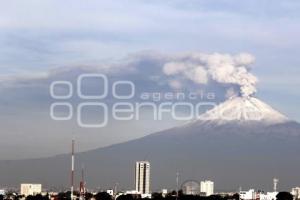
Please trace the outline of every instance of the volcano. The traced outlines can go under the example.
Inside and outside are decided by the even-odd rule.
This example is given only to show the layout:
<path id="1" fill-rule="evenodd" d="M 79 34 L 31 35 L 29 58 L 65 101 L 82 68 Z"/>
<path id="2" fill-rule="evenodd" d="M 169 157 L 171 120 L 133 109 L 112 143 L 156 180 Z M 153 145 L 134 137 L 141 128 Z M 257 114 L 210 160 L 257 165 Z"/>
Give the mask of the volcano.
<path id="1" fill-rule="evenodd" d="M 156 133 L 135 140 L 85 152 L 76 155 L 76 165 L 79 170 L 81 162 L 85 164 L 87 175 L 86 180 L 89 187 L 111 188 L 117 181 L 122 189 L 133 188 L 134 174 L 134 163 L 138 160 L 149 160 L 151 164 L 151 185 L 152 191 L 161 188 L 175 188 L 176 173 L 180 172 L 180 181 L 210 179 L 214 181 L 216 189 L 220 191 L 234 191 L 241 186 L 245 188 L 255 187 L 259 189 L 271 190 L 273 176 L 280 179 L 279 189 L 284 190 L 299 184 L 300 154 L 300 125 L 296 122 L 291 120 L 265 103 L 254 97 L 234 97 L 208 111 L 196 119 L 181 126 Z M 61 185 L 69 186 L 69 155 L 60 155 L 54 157 L 38 159 L 11 161 L 0 161 L 0 184 L 6 184 L 15 185 L 22 182 L 41 182 L 47 187 Z"/>
<path id="2" fill-rule="evenodd" d="M 256 121 L 267 125 L 271 124 L 275 124 L 282 123 L 289 121 L 288 118 L 265 103 L 256 98 L 252 97 L 235 97 L 217 106 L 213 109 L 200 116 L 196 121 L 201 123 L 204 121 L 209 121 L 218 125 L 227 123 L 233 121 L 237 123 L 244 123 L 248 121 Z"/>

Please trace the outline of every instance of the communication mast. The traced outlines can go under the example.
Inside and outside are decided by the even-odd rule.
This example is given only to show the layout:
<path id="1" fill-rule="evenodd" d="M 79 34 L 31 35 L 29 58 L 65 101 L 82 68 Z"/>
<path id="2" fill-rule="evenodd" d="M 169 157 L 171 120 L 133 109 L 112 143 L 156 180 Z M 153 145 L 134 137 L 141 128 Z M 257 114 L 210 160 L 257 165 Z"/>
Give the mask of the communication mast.
<path id="1" fill-rule="evenodd" d="M 176 175 L 176 200 L 178 199 L 179 183 L 179 172 L 177 172 Z"/>
<path id="2" fill-rule="evenodd" d="M 74 158 L 75 160 L 74 155 L 74 149 L 75 141 L 76 140 L 72 139 L 72 147 L 71 162 L 71 200 L 75 199 L 74 198 Z"/>
<path id="3" fill-rule="evenodd" d="M 275 178 L 273 180 L 273 188 L 274 192 L 277 192 L 277 185 L 279 181 L 279 179 Z"/>

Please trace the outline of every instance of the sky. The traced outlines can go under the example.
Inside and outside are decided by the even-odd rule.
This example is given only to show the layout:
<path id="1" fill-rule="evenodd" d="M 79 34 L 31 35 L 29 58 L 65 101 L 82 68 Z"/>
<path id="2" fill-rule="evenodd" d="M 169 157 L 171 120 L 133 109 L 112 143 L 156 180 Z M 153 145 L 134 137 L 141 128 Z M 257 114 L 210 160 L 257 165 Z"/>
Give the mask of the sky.
<path id="1" fill-rule="evenodd" d="M 87 1 L 71 0 L 63 1 L 37 0 L 13 1 L 1 1 L 0 15 L 0 135 L 5 139 L 0 141 L 0 159 L 18 159 L 48 156 L 68 152 L 70 138 L 76 138 L 80 151 L 91 149 L 143 136 L 161 130 L 183 123 L 167 118 L 162 122 L 149 120 L 146 116 L 144 120 L 125 122 L 112 122 L 108 127 L 95 129 L 79 128 L 73 120 L 62 122 L 53 121 L 49 116 L 49 108 L 53 100 L 49 95 L 49 87 L 52 81 L 65 80 L 73 82 L 80 73 L 94 72 L 108 74 L 111 81 L 129 80 L 138 85 L 137 91 L 171 91 L 170 77 L 162 70 L 166 63 L 186 60 L 191 60 L 192 55 L 213 55 L 217 54 L 234 56 L 244 52 L 256 58 L 248 69 L 257 79 L 256 96 L 296 121 L 300 121 L 299 103 L 300 97 L 299 89 L 300 83 L 300 42 L 298 38 L 300 34 L 300 2 L 296 0 L 251 0 L 246 1 L 222 0 L 179 0 L 151 1 L 143 0 Z M 177 80 L 182 80 L 181 87 L 194 91 L 201 89 L 212 91 L 218 94 L 218 102 L 224 95 L 224 87 L 213 81 L 200 85 L 192 77 L 178 75 Z M 179 83 L 172 81 L 174 87 Z M 79 101 L 72 98 L 72 103 Z M 93 85 L 88 86 L 93 89 Z"/>

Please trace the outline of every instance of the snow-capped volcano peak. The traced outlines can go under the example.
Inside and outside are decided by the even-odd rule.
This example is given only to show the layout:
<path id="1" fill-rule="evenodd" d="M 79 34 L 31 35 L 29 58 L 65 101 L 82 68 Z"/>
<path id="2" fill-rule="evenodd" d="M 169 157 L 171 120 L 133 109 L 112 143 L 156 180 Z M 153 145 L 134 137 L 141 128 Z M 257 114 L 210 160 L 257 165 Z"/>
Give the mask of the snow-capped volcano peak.
<path id="1" fill-rule="evenodd" d="M 255 121 L 262 122 L 267 124 L 271 124 L 284 123 L 290 120 L 288 118 L 265 103 L 258 99 L 253 97 L 234 97 L 222 103 L 210 110 L 200 116 L 196 121 L 217 121 L 218 124 L 222 124 L 233 121 L 241 122 L 246 121 Z"/>

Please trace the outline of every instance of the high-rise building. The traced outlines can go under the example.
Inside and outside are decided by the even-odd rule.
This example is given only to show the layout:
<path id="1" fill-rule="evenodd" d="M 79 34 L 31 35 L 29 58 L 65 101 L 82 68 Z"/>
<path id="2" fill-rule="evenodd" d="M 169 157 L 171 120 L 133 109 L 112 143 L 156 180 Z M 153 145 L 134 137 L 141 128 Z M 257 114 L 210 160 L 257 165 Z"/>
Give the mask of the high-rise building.
<path id="1" fill-rule="evenodd" d="M 150 163 L 147 161 L 138 161 L 136 162 L 135 171 L 135 183 L 136 191 L 141 193 L 142 194 L 150 194 Z"/>
<path id="2" fill-rule="evenodd" d="M 27 183 L 25 184 L 21 184 L 21 195 L 27 196 L 32 195 L 40 194 L 42 191 L 42 185 L 40 184 L 31 184 Z"/>
<path id="3" fill-rule="evenodd" d="M 204 195 L 209 196 L 213 194 L 214 194 L 214 182 L 213 182 L 209 180 L 204 180 L 206 181 L 201 181 L 200 186 L 200 192 L 206 194 Z"/>

